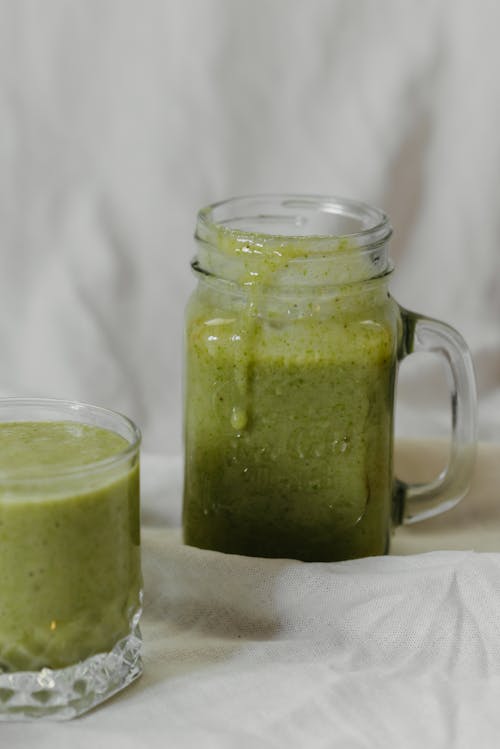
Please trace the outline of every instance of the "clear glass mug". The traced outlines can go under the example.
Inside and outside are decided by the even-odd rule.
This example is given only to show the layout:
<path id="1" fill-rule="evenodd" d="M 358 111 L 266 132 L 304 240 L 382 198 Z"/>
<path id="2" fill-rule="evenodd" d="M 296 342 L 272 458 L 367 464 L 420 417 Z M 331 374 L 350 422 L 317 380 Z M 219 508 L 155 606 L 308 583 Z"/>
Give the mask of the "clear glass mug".
<path id="1" fill-rule="evenodd" d="M 392 529 L 399 524 L 415 522 L 453 507 L 467 491 L 475 456 L 476 426 L 475 380 L 470 354 L 462 336 L 448 325 L 402 309 L 389 295 L 388 284 L 392 268 L 387 249 L 392 230 L 385 214 L 367 204 L 334 197 L 298 196 L 260 196 L 232 199 L 200 210 L 196 226 L 197 254 L 192 264 L 199 281 L 187 309 L 185 393 L 185 464 L 183 522 L 185 543 L 199 547 L 246 555 L 293 558 L 309 561 L 330 561 L 388 553 Z M 452 420 L 450 463 L 430 485 L 408 485 L 393 477 L 393 420 L 396 376 L 400 360 L 415 351 L 434 351 L 444 358 L 450 371 Z"/>
<path id="2" fill-rule="evenodd" d="M 142 674 L 141 639 L 138 624 L 141 612 L 142 584 L 140 557 L 139 469 L 140 432 L 130 420 L 114 411 L 74 402 L 46 399 L 0 398 L 0 720 L 52 718 L 57 719 L 76 717 L 114 694 Z"/>

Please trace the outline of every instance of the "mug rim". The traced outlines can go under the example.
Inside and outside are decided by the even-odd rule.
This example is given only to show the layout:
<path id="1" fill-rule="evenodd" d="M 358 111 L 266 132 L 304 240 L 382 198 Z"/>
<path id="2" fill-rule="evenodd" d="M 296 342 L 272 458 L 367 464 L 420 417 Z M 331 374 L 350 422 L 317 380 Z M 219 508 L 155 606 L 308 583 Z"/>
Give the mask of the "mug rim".
<path id="1" fill-rule="evenodd" d="M 382 210 L 364 201 L 333 195 L 297 193 L 263 193 L 237 196 L 211 203 L 200 209 L 197 216 L 196 238 L 211 243 L 217 232 L 222 230 L 237 237 L 241 241 L 251 240 L 257 235 L 271 241 L 284 240 L 310 245 L 311 241 L 321 246 L 336 240 L 349 240 L 355 243 L 358 248 L 370 248 L 385 243 L 390 239 L 393 230 L 387 214 Z M 294 232 L 274 233 L 264 231 L 239 229 L 230 225 L 231 221 L 241 220 L 245 216 L 236 216 L 224 221 L 216 216 L 225 209 L 257 206 L 260 204 L 310 212 L 314 210 L 318 213 L 329 213 L 341 217 L 349 217 L 360 222 L 361 228 L 356 231 L 333 233 L 312 232 L 307 234 Z M 267 214 L 260 214 L 254 218 L 265 218 Z M 269 214 L 269 218 L 274 218 L 273 214 Z"/>

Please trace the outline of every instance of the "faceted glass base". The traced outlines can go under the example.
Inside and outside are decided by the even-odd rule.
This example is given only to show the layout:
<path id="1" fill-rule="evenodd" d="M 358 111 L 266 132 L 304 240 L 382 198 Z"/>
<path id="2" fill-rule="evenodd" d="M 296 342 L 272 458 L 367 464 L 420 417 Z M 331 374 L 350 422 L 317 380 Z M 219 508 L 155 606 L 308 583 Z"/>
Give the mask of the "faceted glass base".
<path id="1" fill-rule="evenodd" d="M 132 633 L 118 642 L 111 652 L 98 654 L 74 665 L 61 669 L 52 669 L 44 668 L 36 672 L 25 672 L 0 673 L 0 721 L 30 720 L 43 718 L 55 720 L 62 720 L 76 717 L 96 706 L 127 686 L 142 673 L 141 649 L 142 641 L 139 629 L 137 625 Z"/>

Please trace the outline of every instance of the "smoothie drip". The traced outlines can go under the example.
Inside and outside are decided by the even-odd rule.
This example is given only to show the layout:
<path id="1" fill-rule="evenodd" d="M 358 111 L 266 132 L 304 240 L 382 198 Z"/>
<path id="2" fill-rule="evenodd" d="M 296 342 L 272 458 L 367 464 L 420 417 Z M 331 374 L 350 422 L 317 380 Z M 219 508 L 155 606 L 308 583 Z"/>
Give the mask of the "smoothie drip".
<path id="1" fill-rule="evenodd" d="M 234 254 L 241 257 L 241 271 L 238 281 L 245 289 L 245 300 L 240 312 L 239 333 L 232 336 L 235 357 L 234 374 L 234 391 L 232 395 L 231 418 L 231 425 L 238 436 L 248 425 L 252 416 L 251 378 L 252 363 L 254 359 L 256 338 L 258 331 L 258 320 L 262 315 L 266 288 L 272 285 L 282 267 L 286 265 L 286 256 L 276 248 L 267 254 L 258 243 L 254 245 L 235 245 Z"/>

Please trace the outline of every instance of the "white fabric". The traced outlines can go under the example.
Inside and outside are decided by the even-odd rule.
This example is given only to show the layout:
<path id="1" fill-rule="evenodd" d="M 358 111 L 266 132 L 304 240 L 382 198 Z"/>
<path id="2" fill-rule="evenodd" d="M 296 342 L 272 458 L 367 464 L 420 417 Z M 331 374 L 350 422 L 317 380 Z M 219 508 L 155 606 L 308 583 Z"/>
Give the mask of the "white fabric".
<path id="1" fill-rule="evenodd" d="M 147 450 L 178 455 L 181 449 L 182 310 L 193 283 L 189 270 L 196 209 L 207 203 L 237 194 L 280 191 L 340 194 L 374 203 L 387 210 L 396 229 L 391 249 L 397 265 L 392 287 L 399 303 L 452 323 L 463 332 L 473 350 L 479 378 L 482 438 L 498 438 L 500 274 L 500 89 L 498 85 L 500 5 L 492 0 L 355 0 L 269 0 L 140 0 L 0 0 L 0 343 L 2 350 L 0 393 L 44 395 L 82 399 L 123 410 L 141 424 Z M 398 428 L 403 433 L 442 434 L 450 423 L 441 370 L 415 361 L 404 367 Z"/>
<path id="2" fill-rule="evenodd" d="M 252 559 L 189 548 L 180 543 L 178 499 L 182 462 L 146 456 L 143 462 L 143 538 L 146 597 L 142 628 L 145 642 L 145 673 L 138 683 L 82 719 L 68 724 L 0 724 L 0 746 L 16 749 L 89 749 L 164 749 L 213 749 L 389 749 L 469 749 L 473 746 L 489 749 L 498 748 L 500 683 L 500 554 L 462 550 L 369 559 L 333 564 L 305 564 L 297 561 Z M 479 457 L 487 482 L 479 480 L 450 525 L 457 527 L 470 512 L 498 525 L 500 506 L 489 501 L 495 491 L 490 482 L 499 459 L 500 447 L 484 450 Z M 414 444 L 406 448 L 406 464 L 420 465 L 421 458 Z M 405 553 L 404 530 L 402 536 L 398 553 Z"/>

